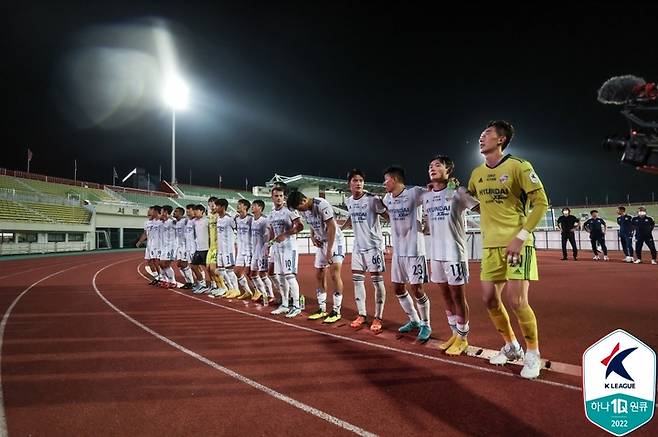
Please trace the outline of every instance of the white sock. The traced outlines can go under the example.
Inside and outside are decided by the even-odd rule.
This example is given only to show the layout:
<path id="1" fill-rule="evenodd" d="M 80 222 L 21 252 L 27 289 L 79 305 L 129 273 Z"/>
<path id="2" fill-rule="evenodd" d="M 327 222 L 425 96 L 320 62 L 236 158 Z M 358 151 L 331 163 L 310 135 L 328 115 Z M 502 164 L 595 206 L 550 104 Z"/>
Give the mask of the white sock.
<path id="1" fill-rule="evenodd" d="M 420 318 L 425 325 L 430 326 L 430 302 L 429 298 L 426 293 L 420 298 L 416 299 Z"/>
<path id="2" fill-rule="evenodd" d="M 353 274 L 353 278 L 355 299 L 357 310 L 359 315 L 366 317 L 367 313 L 366 306 L 366 299 L 365 276 L 362 274 Z"/>
<path id="3" fill-rule="evenodd" d="M 267 296 L 267 291 L 263 282 L 260 277 L 256 275 L 251 278 L 253 283 L 256 288 L 262 295 Z"/>
<path id="4" fill-rule="evenodd" d="M 343 296 L 342 293 L 338 292 L 339 291 L 334 291 L 333 296 L 333 310 L 338 314 L 340 314 L 341 310 Z"/>
<path id="5" fill-rule="evenodd" d="M 464 339 L 466 338 L 469 332 L 469 323 L 467 322 L 463 324 L 459 323 L 456 324 L 456 333 L 462 337 Z"/>
<path id="6" fill-rule="evenodd" d="M 400 295 L 397 295 L 399 302 L 404 311 L 408 316 L 411 321 L 418 323 L 420 322 L 420 320 L 412 299 L 408 292 L 405 290 L 404 294 Z"/>
<path id="7" fill-rule="evenodd" d="M 231 285 L 230 289 L 239 289 L 238 279 L 233 269 L 227 269 L 226 272 L 229 279 Z"/>
<path id="8" fill-rule="evenodd" d="M 383 314 L 384 306 L 386 298 L 386 291 L 384 283 L 384 280 L 382 276 L 373 276 L 372 279 L 375 290 L 375 318 L 383 319 Z"/>
<path id="9" fill-rule="evenodd" d="M 278 280 L 277 275 L 275 275 L 269 276 L 268 274 L 267 278 L 272 286 L 272 287 L 273 292 L 277 292 L 280 293 Z"/>
<path id="10" fill-rule="evenodd" d="M 227 274 L 227 273 L 226 269 L 222 268 L 218 268 L 218 273 L 222 278 L 227 288 L 231 290 L 234 290 Z"/>
<path id="11" fill-rule="evenodd" d="M 238 280 L 239 285 L 241 286 L 244 291 L 248 293 L 252 293 L 247 280 L 243 274 Z"/>
<path id="12" fill-rule="evenodd" d="M 457 326 L 456 328 L 457 320 L 457 316 L 452 314 L 450 311 L 446 310 L 446 313 L 449 326 L 454 334 L 458 333 L 457 332 Z"/>
<path id="13" fill-rule="evenodd" d="M 157 270 L 156 271 L 150 270 L 149 269 L 150 274 L 153 278 L 154 279 L 158 279 L 158 275 L 159 277 Z"/>
<path id="14" fill-rule="evenodd" d="M 181 270 L 181 271 L 185 279 L 188 284 L 194 283 L 194 279 L 192 271 L 190 267 L 186 267 L 182 269 Z"/>
<path id="15" fill-rule="evenodd" d="M 261 278 L 262 282 L 264 283 L 267 294 L 270 299 L 274 298 L 273 288 L 273 284 L 269 276 L 266 276 Z"/>
<path id="16" fill-rule="evenodd" d="M 298 282 L 295 274 L 289 274 L 285 276 L 288 286 L 289 286 L 290 296 L 292 299 L 294 307 L 299 308 L 301 307 L 299 300 L 300 296 L 300 291 Z"/>
<path id="17" fill-rule="evenodd" d="M 285 286 L 285 276 L 283 275 L 277 275 L 277 278 L 279 286 L 279 292 L 282 298 L 282 300 L 281 305 L 285 307 L 289 307 L 289 297 L 288 288 L 286 284 Z"/>
<path id="18" fill-rule="evenodd" d="M 506 346 L 512 346 L 516 349 L 520 348 L 520 344 L 519 344 L 517 339 L 515 338 L 510 342 L 506 342 Z"/>
<path id="19" fill-rule="evenodd" d="M 327 294 L 324 289 L 320 288 L 319 287 L 316 291 L 317 300 L 319 308 L 322 312 L 326 312 L 326 306 Z"/>

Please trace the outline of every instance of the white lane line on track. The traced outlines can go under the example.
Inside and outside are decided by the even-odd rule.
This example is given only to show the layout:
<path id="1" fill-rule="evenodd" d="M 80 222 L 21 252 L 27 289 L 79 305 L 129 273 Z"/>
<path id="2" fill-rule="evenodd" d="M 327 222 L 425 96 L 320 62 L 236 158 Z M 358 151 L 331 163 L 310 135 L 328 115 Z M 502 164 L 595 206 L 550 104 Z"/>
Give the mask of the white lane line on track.
<path id="1" fill-rule="evenodd" d="M 4 407 L 4 399 L 1 374 L 2 360 L 2 349 L 5 329 L 9 318 L 14 308 L 24 295 L 37 285 L 42 282 L 67 271 L 83 266 L 88 264 L 80 264 L 56 272 L 46 276 L 35 282 L 18 295 L 7 309 L 0 323 L 0 436 L 7 436 L 8 432 L 6 419 L 6 415 Z"/>
<path id="2" fill-rule="evenodd" d="M 41 266 L 16 272 L 3 276 L 0 277 L 0 280 L 30 272 L 41 269 L 56 267 L 58 267 L 64 265 L 69 265 L 71 264 L 67 262 L 65 263 L 57 263 L 50 265 Z"/>
<path id="3" fill-rule="evenodd" d="M 255 314 L 213 302 L 173 289 L 166 289 L 187 298 L 191 299 L 241 314 L 279 324 L 285 326 L 334 338 L 385 350 L 448 364 L 480 371 L 516 378 L 522 378 L 518 375 L 498 370 L 494 368 L 483 367 L 467 363 L 442 358 L 375 343 L 318 330 L 290 323 L 280 320 Z M 582 391 L 582 387 L 541 379 L 528 380 L 528 381 L 538 383 L 564 388 L 577 391 Z M 143 263 L 137 265 L 137 273 L 145 279 L 150 280 L 139 270 Z"/>
<path id="4" fill-rule="evenodd" d="M 131 260 L 122 260 L 108 265 L 97 271 L 93 278 L 92 283 L 96 293 L 108 306 L 132 323 L 148 333 L 172 347 L 198 360 L 212 368 L 221 372 L 262 392 L 288 404 L 302 411 L 324 420 L 334 425 L 361 436 L 375 437 L 378 436 L 359 427 L 287 396 L 242 375 L 234 371 L 222 366 L 211 360 L 193 351 L 158 333 L 130 316 L 111 303 L 101 292 L 96 284 L 97 276 L 105 270 L 119 263 L 130 261 Z"/>

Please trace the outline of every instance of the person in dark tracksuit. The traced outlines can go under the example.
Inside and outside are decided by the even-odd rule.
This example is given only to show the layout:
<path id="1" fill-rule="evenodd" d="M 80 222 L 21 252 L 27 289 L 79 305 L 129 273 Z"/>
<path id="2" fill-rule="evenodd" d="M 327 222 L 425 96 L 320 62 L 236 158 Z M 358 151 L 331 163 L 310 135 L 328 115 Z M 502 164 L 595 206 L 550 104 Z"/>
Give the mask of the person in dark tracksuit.
<path id="1" fill-rule="evenodd" d="M 604 258 L 603 256 L 604 261 L 608 261 L 609 259 L 607 255 L 607 248 L 605 243 L 606 223 L 602 218 L 598 217 L 598 211 L 593 209 L 590 213 L 592 217 L 583 223 L 583 229 L 589 232 L 592 248 L 594 255 L 593 260 L 600 260 L 597 244 L 600 245 L 603 252 Z"/>
<path id="2" fill-rule="evenodd" d="M 570 243 L 573 251 L 573 258 L 576 262 L 578 251 L 575 239 L 575 231 L 579 226 L 579 219 L 570 214 L 570 208 L 563 208 L 562 212 L 562 216 L 557 219 L 557 224 L 561 232 L 562 254 L 562 260 L 567 260 L 567 240 Z"/>
<path id="3" fill-rule="evenodd" d="M 632 217 L 626 213 L 626 208 L 623 206 L 619 206 L 617 213 L 618 214 L 617 221 L 619 226 L 618 237 L 621 243 L 621 246 L 625 256 L 624 261 L 627 262 L 633 262 L 633 232 Z"/>
<path id="4" fill-rule="evenodd" d="M 632 224 L 635 231 L 636 245 L 635 249 L 636 253 L 636 260 L 633 262 L 637 264 L 641 263 L 641 252 L 643 244 L 646 244 L 650 251 L 652 259 L 651 263 L 655 265 L 657 262 L 657 253 L 654 240 L 652 234 L 655 224 L 653 218 L 647 215 L 645 207 L 639 207 L 637 216 L 633 217 Z"/>

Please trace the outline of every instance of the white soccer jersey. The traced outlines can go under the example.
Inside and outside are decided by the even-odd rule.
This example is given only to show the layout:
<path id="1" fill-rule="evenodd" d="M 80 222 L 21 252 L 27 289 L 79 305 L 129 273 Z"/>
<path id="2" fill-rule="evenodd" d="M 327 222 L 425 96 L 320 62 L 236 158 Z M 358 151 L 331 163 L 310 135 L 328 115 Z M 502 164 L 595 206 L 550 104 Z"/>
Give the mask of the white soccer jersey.
<path id="1" fill-rule="evenodd" d="M 186 246 L 185 229 L 187 222 L 187 218 L 182 218 L 175 222 L 176 242 L 175 248 L 185 250 Z"/>
<path id="2" fill-rule="evenodd" d="M 195 234 L 195 230 L 194 219 L 186 218 L 185 221 L 184 233 L 185 243 L 185 249 L 188 253 L 193 254 L 196 250 Z"/>
<path id="3" fill-rule="evenodd" d="M 235 218 L 227 214 L 222 217 L 217 216 L 217 229 L 218 249 L 218 253 L 225 254 L 234 254 L 234 248 L 235 244 L 234 231 L 236 227 L 236 223 Z"/>
<path id="4" fill-rule="evenodd" d="M 419 187 L 407 187 L 400 193 L 394 197 L 391 193 L 387 193 L 382 201 L 387 208 L 391 225 L 391 236 L 394 255 L 406 257 L 417 256 L 425 256 L 425 250 L 424 240 L 420 223 L 422 216 L 421 208 L 422 202 L 422 195 L 427 191 Z"/>
<path id="5" fill-rule="evenodd" d="M 313 198 L 313 204 L 310 210 L 301 212 L 306 221 L 313 230 L 316 238 L 319 242 L 327 242 L 327 226 L 326 221 L 330 219 L 334 218 L 333 209 L 326 199 L 318 198 Z M 336 239 L 341 238 L 342 236 L 342 232 L 336 224 Z"/>
<path id="6" fill-rule="evenodd" d="M 147 241 L 147 246 L 148 248 L 153 247 L 155 237 L 154 233 L 153 220 L 150 219 L 144 222 L 144 231 L 146 235 Z"/>
<path id="7" fill-rule="evenodd" d="M 251 229 L 253 221 L 253 216 L 248 214 L 243 218 L 238 216 L 235 218 L 237 239 L 237 254 L 251 254 Z"/>
<path id="8" fill-rule="evenodd" d="M 196 247 L 196 251 L 209 251 L 209 235 L 208 218 L 204 216 L 205 217 L 195 219 L 194 222 L 195 237 Z"/>
<path id="9" fill-rule="evenodd" d="M 172 218 L 168 218 L 166 221 L 162 221 L 161 236 L 161 249 L 171 249 L 175 248 L 176 238 L 176 226 L 174 221 Z"/>
<path id="10" fill-rule="evenodd" d="M 466 247 L 465 220 L 465 211 L 476 206 L 479 203 L 463 190 L 459 191 L 447 187 L 439 191 L 429 191 L 423 194 L 423 207 L 427 218 L 430 234 L 430 241 L 429 256 L 430 260 L 442 261 L 465 262 L 468 258 Z"/>
<path id="11" fill-rule="evenodd" d="M 274 234 L 273 238 L 278 236 L 293 228 L 293 221 L 300 218 L 299 212 L 292 210 L 283 205 L 281 208 L 272 210 L 269 216 L 269 222 Z M 292 238 L 289 235 L 284 241 L 274 244 L 274 247 L 285 249 L 296 249 L 295 247 L 296 239 Z"/>
<path id="12" fill-rule="evenodd" d="M 352 196 L 345 201 L 349 212 L 354 235 L 353 252 L 365 252 L 374 249 L 382 250 L 383 240 L 381 226 L 378 214 L 385 212 L 386 208 L 383 203 L 380 197 L 369 193 L 364 193 L 360 198 L 356 199 Z"/>
<path id="13" fill-rule="evenodd" d="M 152 220 L 152 225 L 151 232 L 153 236 L 152 241 L 151 247 L 155 249 L 160 249 L 162 246 L 162 233 L 163 223 L 161 219 Z"/>
<path id="14" fill-rule="evenodd" d="M 256 257 L 264 256 L 269 234 L 268 230 L 269 222 L 267 216 L 262 216 L 257 219 L 255 217 L 251 222 L 251 253 Z"/>

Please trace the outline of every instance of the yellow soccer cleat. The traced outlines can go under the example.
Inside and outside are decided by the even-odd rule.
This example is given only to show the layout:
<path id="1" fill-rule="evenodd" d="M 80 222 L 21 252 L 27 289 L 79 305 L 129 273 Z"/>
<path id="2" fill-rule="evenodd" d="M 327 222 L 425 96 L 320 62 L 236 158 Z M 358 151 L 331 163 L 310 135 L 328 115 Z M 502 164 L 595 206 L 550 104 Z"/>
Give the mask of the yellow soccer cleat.
<path id="1" fill-rule="evenodd" d="M 252 298 L 250 299 L 255 302 L 256 302 L 262 299 L 262 294 L 261 292 L 257 290 L 254 294 Z"/>
<path id="2" fill-rule="evenodd" d="M 453 333 L 451 337 L 446 341 L 442 343 L 441 342 L 438 346 L 439 349 L 445 351 L 450 348 L 455 341 L 459 336 L 457 334 Z"/>
<path id="3" fill-rule="evenodd" d="M 333 311 L 324 319 L 323 323 L 330 324 L 334 323 L 338 321 L 342 318 L 341 314 L 340 314 L 335 311 Z"/>
<path id="4" fill-rule="evenodd" d="M 449 348 L 444 352 L 448 355 L 452 356 L 456 356 L 460 355 L 465 352 L 468 346 L 468 342 L 466 338 L 462 338 L 461 336 L 457 336 L 457 337 Z"/>
<path id="5" fill-rule="evenodd" d="M 313 313 L 310 316 L 309 314 L 308 320 L 316 320 L 327 317 L 328 313 L 319 309 Z"/>
<path id="6" fill-rule="evenodd" d="M 244 300 L 251 299 L 253 296 L 252 292 L 246 291 L 239 296 L 238 295 L 238 300 Z"/>
<path id="7" fill-rule="evenodd" d="M 241 294 L 240 290 L 234 289 L 233 290 L 229 290 L 227 294 L 223 297 L 231 299 L 239 297 Z"/>

